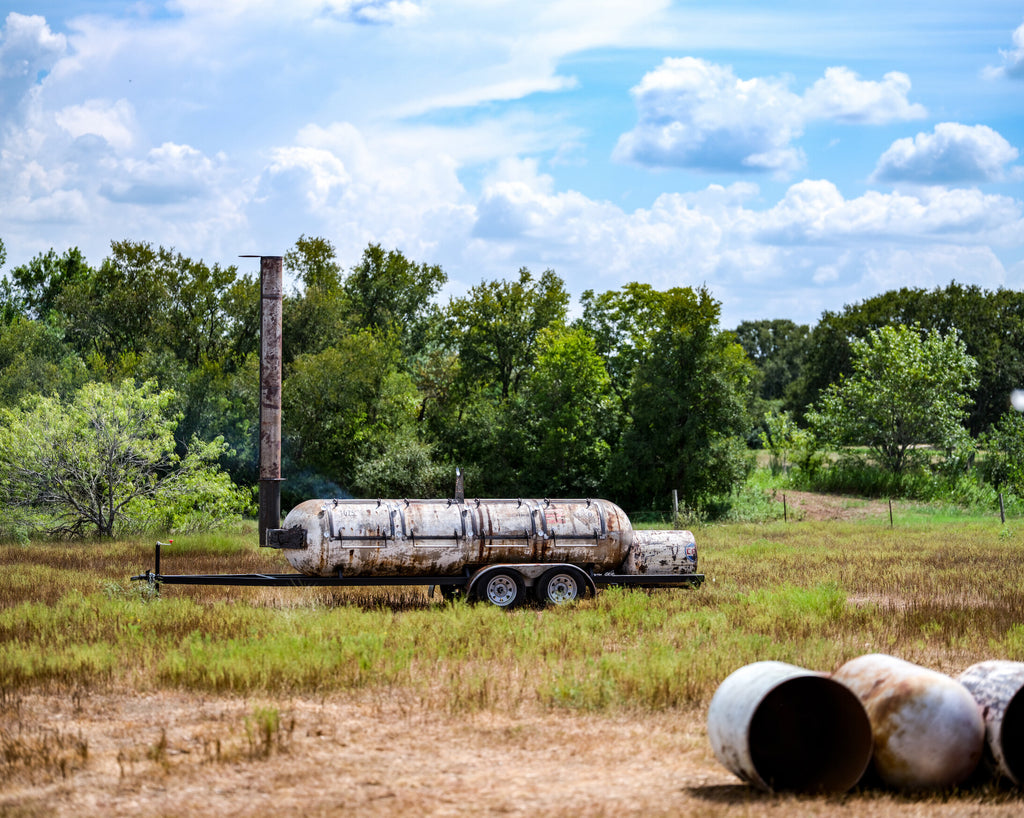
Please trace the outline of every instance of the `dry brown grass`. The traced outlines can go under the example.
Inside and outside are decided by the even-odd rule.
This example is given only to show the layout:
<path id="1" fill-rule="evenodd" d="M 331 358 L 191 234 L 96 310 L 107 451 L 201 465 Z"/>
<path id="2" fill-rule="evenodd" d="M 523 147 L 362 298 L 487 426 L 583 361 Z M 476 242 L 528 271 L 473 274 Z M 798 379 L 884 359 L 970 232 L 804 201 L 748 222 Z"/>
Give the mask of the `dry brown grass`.
<path id="1" fill-rule="evenodd" d="M 0 815 L 479 815 L 596 815 L 826 816 L 1017 815 L 1024 809 L 1022 794 L 987 784 L 917 798 L 873 790 L 832 798 L 760 794 L 741 784 L 713 758 L 704 730 L 705 706 L 726 674 L 749 661 L 774 658 L 825 671 L 865 651 L 889 652 L 953 674 L 988 657 L 1024 660 L 1024 552 L 1017 530 L 986 520 L 902 519 L 890 530 L 887 508 L 881 518 L 707 528 L 698 534 L 708 583 L 700 592 L 608 593 L 569 609 L 500 611 L 428 600 L 423 589 L 345 590 L 166 587 L 161 601 L 147 598 L 125 578 L 152 564 L 152 544 L 0 546 L 0 800 Z M 163 556 L 166 572 L 283 571 L 278 552 L 252 548 L 252 531 L 236 538 L 178 543 Z"/>

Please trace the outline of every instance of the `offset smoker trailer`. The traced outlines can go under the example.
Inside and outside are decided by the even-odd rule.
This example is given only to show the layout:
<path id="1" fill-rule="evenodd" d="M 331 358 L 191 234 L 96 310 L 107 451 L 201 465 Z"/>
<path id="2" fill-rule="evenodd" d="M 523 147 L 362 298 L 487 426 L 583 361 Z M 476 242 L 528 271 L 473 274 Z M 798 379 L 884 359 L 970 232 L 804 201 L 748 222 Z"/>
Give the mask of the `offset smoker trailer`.
<path id="1" fill-rule="evenodd" d="M 527 588 L 532 589 L 534 598 L 541 602 L 567 602 L 583 597 L 588 590 L 594 595 L 598 588 L 618 586 L 647 588 L 670 587 L 699 588 L 706 578 L 702 573 L 657 574 L 596 573 L 581 566 L 563 563 L 540 563 L 490 564 L 471 570 L 460 576 L 345 576 L 341 575 L 321 576 L 293 573 L 281 574 L 161 574 L 161 546 L 168 544 L 157 542 L 155 548 L 155 568 L 133 577 L 132 581 L 145 581 L 153 585 L 205 585 L 263 587 L 358 587 L 381 586 L 429 586 L 431 598 L 436 587 L 446 599 L 465 594 L 468 598 L 488 601 L 500 607 L 509 607 L 523 600 Z"/>
<path id="2" fill-rule="evenodd" d="M 525 600 L 530 589 L 539 602 L 566 603 L 610 585 L 699 587 L 705 577 L 697 571 L 697 546 L 690 531 L 634 532 L 626 514 L 615 504 L 599 499 L 562 500 L 522 498 L 466 501 L 461 470 L 456 468 L 456 496 L 447 500 L 353 499 L 309 499 L 293 508 L 282 523 L 280 519 L 283 256 L 260 256 L 260 372 L 259 545 L 280 549 L 296 574 L 162 575 L 158 542 L 155 569 L 132 578 L 157 584 L 311 587 L 430 585 L 448 598 L 460 594 L 508 608 Z"/>

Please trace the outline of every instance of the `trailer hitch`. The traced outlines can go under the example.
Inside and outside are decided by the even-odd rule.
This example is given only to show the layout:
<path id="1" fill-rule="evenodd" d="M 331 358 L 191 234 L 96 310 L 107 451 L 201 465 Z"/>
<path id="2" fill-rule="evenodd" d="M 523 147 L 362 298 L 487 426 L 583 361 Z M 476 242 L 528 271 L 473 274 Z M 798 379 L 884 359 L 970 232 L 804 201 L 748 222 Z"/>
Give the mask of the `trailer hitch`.
<path id="1" fill-rule="evenodd" d="M 161 579 L 160 569 L 161 557 L 161 546 L 168 546 L 173 544 L 173 539 L 169 539 L 166 544 L 159 541 L 155 543 L 154 570 L 147 570 L 143 573 L 139 575 L 130 577 L 132 581 L 145 581 L 149 584 L 158 587 Z"/>

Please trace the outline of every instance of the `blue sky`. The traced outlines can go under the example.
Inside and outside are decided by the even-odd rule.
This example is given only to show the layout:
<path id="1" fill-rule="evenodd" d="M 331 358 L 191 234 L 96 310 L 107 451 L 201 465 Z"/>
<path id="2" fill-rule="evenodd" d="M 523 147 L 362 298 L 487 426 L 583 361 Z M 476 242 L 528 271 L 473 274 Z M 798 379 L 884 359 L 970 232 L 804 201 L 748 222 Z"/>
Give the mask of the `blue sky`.
<path id="1" fill-rule="evenodd" d="M 45 1 L 0 4 L 0 231 L 11 268 L 47 250 L 77 246 L 98 265 L 115 239 L 148 241 L 212 263 L 253 266 L 241 253 L 284 254 L 301 234 L 329 238 L 347 269 L 371 241 L 445 268 L 450 278 L 445 295 L 460 295 L 479 281 L 514 277 L 519 268 L 556 270 L 574 295 L 642 280 L 658 288 L 706 285 L 722 304 L 722 327 L 767 317 L 814 324 L 822 313 L 900 286 L 935 287 L 957 282 L 1020 289 L 1024 276 L 1024 4 L 1005 2 L 668 2 L 664 0 L 290 0 Z"/>

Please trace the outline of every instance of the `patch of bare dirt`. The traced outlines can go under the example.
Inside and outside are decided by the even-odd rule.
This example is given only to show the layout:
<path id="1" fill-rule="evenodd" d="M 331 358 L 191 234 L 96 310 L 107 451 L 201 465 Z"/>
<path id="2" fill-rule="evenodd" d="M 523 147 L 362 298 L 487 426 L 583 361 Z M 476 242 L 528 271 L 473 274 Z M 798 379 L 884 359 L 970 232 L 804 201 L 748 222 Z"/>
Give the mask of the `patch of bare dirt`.
<path id="1" fill-rule="evenodd" d="M 788 490 L 783 493 L 778 493 L 775 498 L 777 502 L 786 504 L 787 512 L 792 518 L 821 521 L 857 519 L 867 517 L 887 517 L 889 513 L 889 505 L 887 500 L 869 499 Z"/>
<path id="2" fill-rule="evenodd" d="M 0 816 L 310 816 L 617 816 L 950 815 L 1019 815 L 1022 803 L 1018 795 L 915 799 L 887 793 L 826 797 L 763 794 L 748 787 L 716 762 L 706 738 L 703 712 L 608 716 L 561 712 L 438 714 L 414 702 L 302 698 L 276 702 L 175 693 L 130 695 L 28 696 L 5 702 L 0 721 L 5 736 L 50 733 L 86 741 L 88 755 L 59 768 L 6 765 L 0 778 Z M 275 730 L 261 733 L 258 714 L 272 708 L 281 717 Z"/>

